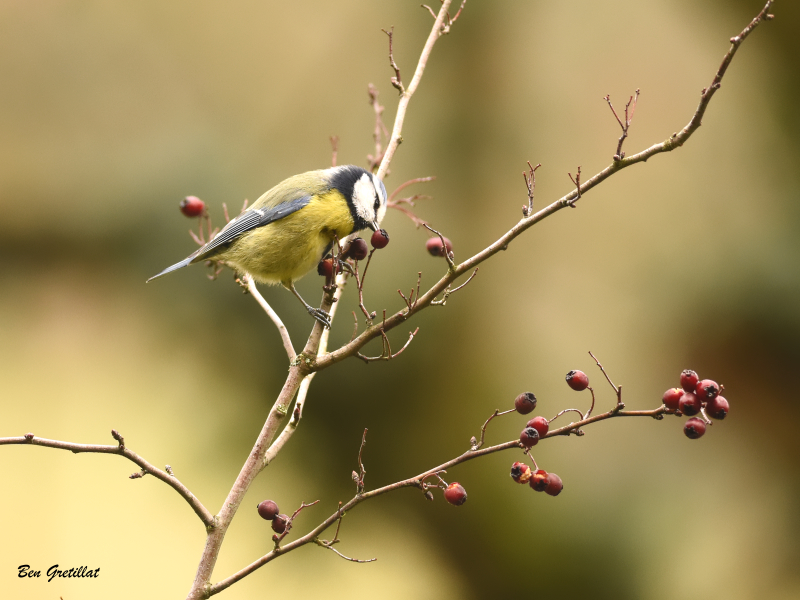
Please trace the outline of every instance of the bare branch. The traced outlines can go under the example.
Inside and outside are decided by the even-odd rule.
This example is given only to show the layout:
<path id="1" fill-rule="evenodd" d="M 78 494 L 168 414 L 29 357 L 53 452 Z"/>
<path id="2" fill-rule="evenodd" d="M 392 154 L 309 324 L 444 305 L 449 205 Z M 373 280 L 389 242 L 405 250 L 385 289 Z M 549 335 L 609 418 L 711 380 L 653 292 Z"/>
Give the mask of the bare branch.
<path id="1" fill-rule="evenodd" d="M 403 85 L 399 68 L 396 63 L 393 56 L 393 25 L 389 31 L 382 29 L 382 31 L 389 37 L 389 60 L 391 68 L 395 71 L 395 76 L 390 79 L 391 84 L 402 94 L 406 91 Z"/>
<path id="2" fill-rule="evenodd" d="M 0 445 L 8 445 L 25 444 L 67 450 L 77 454 L 82 453 L 115 454 L 123 456 L 137 465 L 142 469 L 142 473 L 150 474 L 164 482 L 180 494 L 192 508 L 206 527 L 213 527 L 215 518 L 190 491 L 187 487 L 180 482 L 171 472 L 162 471 L 125 446 L 124 439 L 116 430 L 112 430 L 112 435 L 119 445 L 91 445 L 60 441 L 37 437 L 30 433 L 23 436 L 0 438 Z"/>
<path id="3" fill-rule="evenodd" d="M 287 329 L 278 315 L 265 300 L 258 290 L 254 281 L 251 275 L 245 273 L 241 278 L 248 293 L 252 295 L 253 297 L 273 322 L 277 329 L 281 337 L 286 352 L 290 362 L 295 359 L 296 354 Z"/>
<path id="4" fill-rule="evenodd" d="M 501 412 L 497 408 L 494 412 L 485 422 L 481 428 L 480 440 L 477 440 L 473 437 L 471 440 L 471 450 L 475 451 L 479 449 L 483 445 L 484 441 L 485 433 L 487 427 L 490 421 L 496 417 L 514 412 L 517 410 L 513 408 L 508 410 Z"/>

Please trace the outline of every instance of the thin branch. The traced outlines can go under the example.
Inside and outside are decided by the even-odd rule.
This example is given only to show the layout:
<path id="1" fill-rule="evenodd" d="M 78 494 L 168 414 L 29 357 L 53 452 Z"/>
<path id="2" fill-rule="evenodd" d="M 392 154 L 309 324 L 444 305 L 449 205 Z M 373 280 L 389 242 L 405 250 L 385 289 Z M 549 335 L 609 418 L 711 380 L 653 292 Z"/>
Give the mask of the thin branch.
<path id="1" fill-rule="evenodd" d="M 419 326 L 414 331 L 409 333 L 409 338 L 401 349 L 395 353 L 392 353 L 388 339 L 384 332 L 383 336 L 384 343 L 384 349 L 381 355 L 376 357 L 369 357 L 364 355 L 359 352 L 357 353 L 357 357 L 367 363 L 381 360 L 388 361 L 400 355 L 409 345 L 419 331 Z"/>
<path id="2" fill-rule="evenodd" d="M 391 205 L 394 201 L 395 196 L 401 191 L 406 188 L 414 184 L 434 181 L 437 178 L 434 176 L 430 176 L 426 177 L 423 177 L 411 179 L 399 185 L 389 196 L 387 200 L 387 204 Z"/>
<path id="3" fill-rule="evenodd" d="M 599 368 L 614 391 L 617 397 L 617 411 L 624 407 L 622 400 L 622 386 L 617 387 L 612 381 L 599 361 L 593 354 L 590 350 L 589 352 L 590 356 L 595 360 L 596 364 Z"/>
<path id="4" fill-rule="evenodd" d="M 259 292 L 251 275 L 245 274 L 241 277 L 247 290 L 267 314 L 277 328 L 282 340 L 284 348 L 291 363 L 297 357 L 289 334 L 287 329 L 278 315 L 271 307 Z"/>
<path id="5" fill-rule="evenodd" d="M 528 205 L 522 207 L 523 216 L 527 217 L 533 214 L 535 183 L 535 171 L 542 165 L 539 162 L 534 168 L 528 160 L 529 172 L 523 172 L 523 176 L 526 185 L 528 197 Z"/>
<path id="6" fill-rule="evenodd" d="M 76 453 L 87 453 L 114 454 L 123 456 L 140 467 L 144 473 L 150 474 L 169 485 L 185 499 L 207 528 L 214 525 L 214 517 L 190 491 L 187 487 L 169 472 L 162 471 L 125 446 L 124 440 L 116 430 L 112 430 L 112 436 L 120 443 L 116 445 L 91 445 L 60 441 L 37 437 L 30 433 L 23 436 L 0 438 L 0 445 L 32 445 L 67 450 Z"/>

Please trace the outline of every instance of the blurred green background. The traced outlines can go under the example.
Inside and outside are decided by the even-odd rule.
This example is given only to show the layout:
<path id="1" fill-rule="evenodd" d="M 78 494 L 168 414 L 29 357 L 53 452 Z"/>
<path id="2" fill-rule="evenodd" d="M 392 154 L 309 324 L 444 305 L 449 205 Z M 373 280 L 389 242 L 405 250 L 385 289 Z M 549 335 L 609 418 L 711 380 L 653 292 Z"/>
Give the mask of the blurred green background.
<path id="1" fill-rule="evenodd" d="M 229 533 L 213 577 L 220 580 L 271 549 L 271 531 L 252 507 L 270 496 L 288 513 L 302 501 L 322 500 L 295 523 L 300 534 L 349 498 L 362 429 L 369 427 L 365 456 L 368 488 L 408 477 L 463 452 L 487 416 L 525 390 L 535 391 L 543 415 L 589 402 L 563 384 L 568 369 L 584 369 L 598 390 L 601 408 L 614 401 L 586 351 L 596 352 L 632 408 L 654 408 L 685 367 L 724 383 L 733 412 L 697 442 L 685 439 L 678 418 L 611 421 L 589 427 L 584 438 L 554 439 L 535 448 L 538 465 L 562 475 L 566 491 L 556 499 L 513 484 L 507 472 L 519 453 L 502 453 L 455 468 L 446 476 L 466 486 L 470 501 L 458 509 L 405 489 L 361 506 L 344 521 L 340 551 L 378 562 L 357 566 L 311 545 L 282 558 L 223 593 L 225 598 L 516 598 L 797 598 L 800 524 L 797 367 L 800 356 L 800 231 L 797 3 L 778 1 L 775 21 L 760 27 L 742 47 L 695 137 L 682 149 L 628 169 L 587 195 L 578 208 L 547 219 L 482 268 L 475 281 L 440 309 L 426 311 L 408 325 L 421 331 L 406 353 L 388 364 L 349 360 L 317 376 L 301 427 L 284 453 L 257 479 Z M 196 266 L 145 286 L 144 280 L 194 249 L 176 205 L 184 195 L 199 195 L 221 223 L 223 201 L 236 208 L 289 175 L 330 164 L 329 135 L 340 135 L 339 162 L 366 165 L 373 125 L 366 84 L 378 85 L 389 125 L 396 106 L 382 27 L 395 26 L 395 55 L 407 82 L 432 21 L 416 2 L 208 2 L 0 1 L 0 343 L 1 435 L 36 435 L 86 443 L 113 443 L 108 430 L 119 428 L 130 447 L 158 466 L 167 463 L 212 511 L 217 512 L 279 389 L 287 367 L 278 336 L 262 312 L 225 274 L 214 283 Z M 412 190 L 435 196 L 416 210 L 453 240 L 457 260 L 482 249 L 518 220 L 525 196 L 521 174 L 527 160 L 538 162 L 537 207 L 570 191 L 567 171 L 591 175 L 609 164 L 620 132 L 602 96 L 620 106 L 637 87 L 643 91 L 626 149 L 630 155 L 684 127 L 734 35 L 762 8 L 757 0 L 616 2 L 583 0 L 554 2 L 471 1 L 450 35 L 440 40 L 410 108 L 387 188 L 413 177 L 436 175 L 436 182 Z M 130 481 L 133 465 L 114 457 L 6 445 L 0 449 L 0 512 L 5 515 L 0 580 L 6 598 L 184 598 L 201 552 L 205 532 L 183 500 L 153 477 Z M 397 310 L 420 269 L 427 285 L 443 273 L 445 263 L 424 253 L 425 234 L 396 212 L 384 221 L 393 243 L 375 259 L 365 291 L 370 308 Z M 274 287 L 263 292 L 285 320 L 298 346 L 310 328 L 310 319 L 288 293 Z M 18 580 L 18 564 L 44 570 L 51 565 L 100 567 L 98 580 Z M 525 419 L 511 415 L 490 424 L 490 444 L 516 437 Z M 349 339 L 354 298 L 349 288 L 331 337 L 337 345 Z M 320 279 L 310 274 L 298 287 L 306 297 L 319 298 Z M 390 335 L 398 348 L 408 332 L 401 328 Z"/>

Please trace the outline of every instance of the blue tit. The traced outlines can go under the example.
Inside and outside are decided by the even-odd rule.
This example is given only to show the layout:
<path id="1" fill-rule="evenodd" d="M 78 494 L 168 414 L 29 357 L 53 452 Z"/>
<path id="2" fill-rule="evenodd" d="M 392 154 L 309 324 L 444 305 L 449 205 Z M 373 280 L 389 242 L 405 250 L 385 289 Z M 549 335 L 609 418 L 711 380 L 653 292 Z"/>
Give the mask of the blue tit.
<path id="1" fill-rule="evenodd" d="M 360 167 L 349 165 L 311 171 L 290 177 L 266 192 L 244 212 L 232 220 L 210 241 L 185 259 L 163 270 L 148 281 L 191 264 L 208 260 L 222 261 L 237 271 L 249 274 L 258 282 L 283 285 L 301 301 L 309 313 L 326 327 L 331 327 L 328 313 L 307 304 L 295 289 L 294 283 L 315 267 L 332 246 L 334 238 L 341 240 L 350 234 L 367 228 L 377 231 L 386 211 L 387 193 L 383 183 L 377 176 Z"/>

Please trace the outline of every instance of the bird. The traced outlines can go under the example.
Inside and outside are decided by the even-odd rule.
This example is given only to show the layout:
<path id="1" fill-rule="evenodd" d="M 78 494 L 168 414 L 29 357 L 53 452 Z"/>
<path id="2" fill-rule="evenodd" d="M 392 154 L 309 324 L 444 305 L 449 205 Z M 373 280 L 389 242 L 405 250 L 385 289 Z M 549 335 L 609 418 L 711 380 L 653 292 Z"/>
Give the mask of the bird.
<path id="1" fill-rule="evenodd" d="M 353 233 L 366 229 L 378 231 L 387 207 L 387 193 L 383 182 L 373 173 L 355 165 L 343 165 L 294 175 L 265 192 L 245 211 L 231 220 L 214 238 L 183 260 L 168 267 L 148 280 L 148 282 L 191 264 L 208 260 L 221 261 L 241 273 L 250 274 L 258 283 L 281 284 L 301 302 L 309 314 L 327 328 L 331 325 L 330 314 L 308 304 L 295 289 L 294 283 L 314 268 L 331 249 L 335 239 L 340 241 Z"/>

